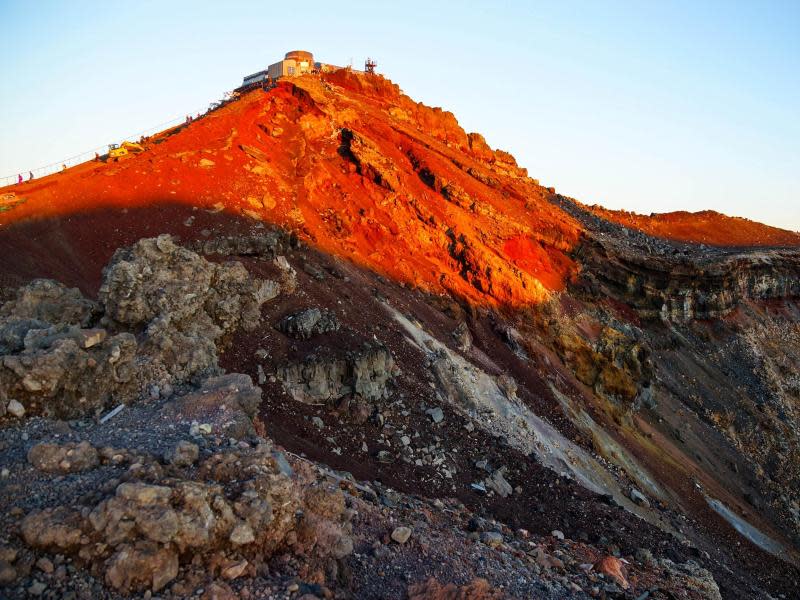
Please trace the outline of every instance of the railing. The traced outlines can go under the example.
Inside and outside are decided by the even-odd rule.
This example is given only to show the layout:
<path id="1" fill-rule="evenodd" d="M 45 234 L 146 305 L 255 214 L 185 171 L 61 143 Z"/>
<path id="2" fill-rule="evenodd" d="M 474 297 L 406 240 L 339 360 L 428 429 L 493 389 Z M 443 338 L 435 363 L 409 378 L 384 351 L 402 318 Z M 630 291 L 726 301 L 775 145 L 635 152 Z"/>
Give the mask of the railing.
<path id="1" fill-rule="evenodd" d="M 23 181 L 28 181 L 31 175 L 36 179 L 61 171 L 65 166 L 69 168 L 95 159 L 95 155 L 105 155 L 108 151 L 108 145 L 102 145 L 59 161 L 24 172 L 17 174 L 0 177 L 0 187 L 5 187 L 18 183 L 18 179 L 21 174 Z M 148 129 L 123 138 L 119 141 L 125 140 L 137 142 L 140 138 L 157 133 L 186 122 L 186 116 L 181 116 L 156 125 Z M 198 114 L 202 117 L 209 111 L 205 108 L 192 114 Z"/>

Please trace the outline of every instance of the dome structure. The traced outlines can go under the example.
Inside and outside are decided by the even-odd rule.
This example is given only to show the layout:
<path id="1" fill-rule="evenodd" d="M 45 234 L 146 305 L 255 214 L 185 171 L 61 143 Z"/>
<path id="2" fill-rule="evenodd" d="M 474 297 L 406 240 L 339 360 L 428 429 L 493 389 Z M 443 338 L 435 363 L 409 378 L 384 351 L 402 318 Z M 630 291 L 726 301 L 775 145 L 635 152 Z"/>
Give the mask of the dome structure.
<path id="1" fill-rule="evenodd" d="M 311 63 L 313 63 L 313 54 L 310 52 L 302 50 L 294 50 L 286 53 L 285 56 L 285 60 L 294 60 L 299 62 L 304 61 Z"/>

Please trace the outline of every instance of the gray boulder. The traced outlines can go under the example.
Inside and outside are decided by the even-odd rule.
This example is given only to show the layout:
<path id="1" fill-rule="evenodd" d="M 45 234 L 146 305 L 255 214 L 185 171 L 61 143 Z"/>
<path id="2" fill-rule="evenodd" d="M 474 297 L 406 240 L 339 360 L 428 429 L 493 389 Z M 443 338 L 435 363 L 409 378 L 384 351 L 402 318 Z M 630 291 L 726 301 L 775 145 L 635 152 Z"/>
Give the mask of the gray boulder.
<path id="1" fill-rule="evenodd" d="M 224 343 L 237 328 L 251 329 L 259 323 L 261 304 L 279 295 L 280 287 L 276 282 L 251 278 L 241 263 L 215 264 L 176 244 L 170 236 L 163 235 L 156 238 L 142 239 L 131 247 L 117 250 L 106 268 L 99 296 L 106 310 L 105 320 L 112 326 L 145 329 L 141 350 L 150 360 L 149 369 L 163 369 L 179 382 L 193 380 L 218 373 L 217 345 Z"/>
<path id="2" fill-rule="evenodd" d="M 357 395 L 369 401 L 375 401 L 389 397 L 389 383 L 398 372 L 393 357 L 384 345 L 366 343 L 357 351 L 348 353 L 342 357 L 322 357 L 315 355 L 308 356 L 305 360 L 288 364 L 278 369 L 277 375 L 287 391 L 296 400 L 310 404 L 323 403 L 350 395 Z"/>
<path id="3" fill-rule="evenodd" d="M 289 337 L 306 340 L 320 334 L 339 330 L 340 325 L 334 313 L 323 309 L 315 308 L 310 308 L 289 315 L 283 318 L 278 325 L 278 329 Z"/>

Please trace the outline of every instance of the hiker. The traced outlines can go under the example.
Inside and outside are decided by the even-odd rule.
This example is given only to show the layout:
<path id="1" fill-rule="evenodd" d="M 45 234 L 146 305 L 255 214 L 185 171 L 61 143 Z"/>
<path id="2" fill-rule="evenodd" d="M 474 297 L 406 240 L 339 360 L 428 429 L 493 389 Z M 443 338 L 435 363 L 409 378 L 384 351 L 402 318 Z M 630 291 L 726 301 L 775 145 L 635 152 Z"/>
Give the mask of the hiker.
<path id="1" fill-rule="evenodd" d="M 23 178 L 21 174 L 18 174 L 18 185 L 22 183 L 23 183 Z"/>
<path id="2" fill-rule="evenodd" d="M 32 181 L 34 177 L 33 176 L 32 171 L 29 171 L 29 176 L 28 181 Z"/>
<path id="3" fill-rule="evenodd" d="M 67 168 L 66 164 L 62 164 L 62 168 L 61 171 L 62 173 L 66 171 L 67 169 Z"/>

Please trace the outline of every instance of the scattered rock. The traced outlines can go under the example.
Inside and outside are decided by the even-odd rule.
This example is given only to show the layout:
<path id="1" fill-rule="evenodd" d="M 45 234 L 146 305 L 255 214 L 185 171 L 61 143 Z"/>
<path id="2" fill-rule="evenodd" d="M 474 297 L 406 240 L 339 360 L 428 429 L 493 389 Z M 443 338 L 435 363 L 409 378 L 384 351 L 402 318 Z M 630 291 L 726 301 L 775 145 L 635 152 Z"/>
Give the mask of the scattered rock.
<path id="1" fill-rule="evenodd" d="M 179 563 L 177 552 L 169 547 L 163 547 L 153 541 L 139 541 L 134 544 L 121 544 L 116 552 L 110 558 L 105 576 L 106 582 L 114 588 L 124 593 L 148 588 L 158 592 L 178 575 Z"/>
<path id="2" fill-rule="evenodd" d="M 646 507 L 650 507 L 650 503 L 644 494 L 635 488 L 631 488 L 630 493 L 630 498 L 638 505 Z"/>
<path id="3" fill-rule="evenodd" d="M 460 586 L 452 583 L 443 585 L 431 577 L 426 583 L 411 584 L 407 589 L 408 600 L 500 600 L 506 597 L 502 590 L 494 590 L 485 579 L 476 579 L 466 585 Z"/>
<path id="4" fill-rule="evenodd" d="M 564 562 L 548 553 L 540 546 L 537 546 L 533 551 L 532 555 L 538 565 L 546 569 L 564 569 Z"/>
<path id="5" fill-rule="evenodd" d="M 485 531 L 480 534 L 480 538 L 483 543 L 493 548 L 497 547 L 503 543 L 503 537 L 500 533 L 492 531 Z"/>
<path id="6" fill-rule="evenodd" d="M 43 572 L 47 574 L 52 574 L 54 570 L 54 566 L 52 562 L 47 557 L 42 557 L 36 561 L 36 566 Z"/>
<path id="7" fill-rule="evenodd" d="M 360 350 L 348 353 L 343 357 L 323 357 L 311 355 L 301 362 L 290 363 L 276 370 L 278 378 L 295 400 L 307 403 L 321 403 L 348 395 L 356 395 L 371 401 L 387 398 L 389 394 L 389 384 L 397 372 L 393 357 L 386 347 L 381 344 L 363 344 Z"/>
<path id="8" fill-rule="evenodd" d="M 18 576 L 16 571 L 14 567 L 8 562 L 4 560 L 0 560 L 0 586 L 6 586 L 15 582 Z"/>
<path id="9" fill-rule="evenodd" d="M 195 432 L 190 431 L 190 435 L 205 434 L 215 431 L 231 438 L 240 439 L 255 434 L 252 419 L 256 414 L 261 401 L 261 388 L 254 386 L 249 376 L 243 374 L 233 373 L 206 379 L 197 391 L 179 397 L 169 403 L 165 410 L 165 414 L 176 421 L 190 423 L 194 422 L 201 423 Z"/>
<path id="10" fill-rule="evenodd" d="M 178 467 L 188 467 L 195 463 L 199 457 L 199 445 L 185 440 L 182 440 L 166 453 L 165 459 L 171 464 Z"/>
<path id="11" fill-rule="evenodd" d="M 391 534 L 391 539 L 397 543 L 402 545 L 406 543 L 411 536 L 412 531 L 409 527 L 401 526 L 394 529 Z"/>
<path id="12" fill-rule="evenodd" d="M 242 575 L 249 564 L 247 560 L 242 560 L 227 567 L 222 570 L 221 574 L 225 579 L 232 580 L 237 578 Z"/>
<path id="13" fill-rule="evenodd" d="M 466 322 L 461 322 L 453 332 L 452 334 L 459 348 L 463 352 L 467 352 L 471 349 L 473 340 L 472 339 L 472 335 Z"/>
<path id="14" fill-rule="evenodd" d="M 22 418 L 25 414 L 25 408 L 22 403 L 13 399 L 8 402 L 7 408 L 7 412 L 13 416 L 17 418 Z"/>
<path id="15" fill-rule="evenodd" d="M 443 411 L 440 407 L 437 407 L 426 410 L 426 414 L 428 414 L 434 423 L 439 423 L 443 421 L 444 417 Z"/>
<path id="16" fill-rule="evenodd" d="M 234 528 L 229 537 L 229 540 L 235 545 L 242 545 L 251 543 L 256 540 L 251 526 L 247 523 L 241 523 Z"/>
<path id="17" fill-rule="evenodd" d="M 618 558 L 611 556 L 606 556 L 594 564 L 594 569 L 599 572 L 610 577 L 619 585 L 624 589 L 629 589 L 629 584 L 622 570 L 622 563 Z"/>
<path id="18" fill-rule="evenodd" d="M 504 474 L 507 468 L 503 467 L 496 470 L 492 473 L 491 477 L 486 480 L 486 487 L 490 488 L 503 498 L 510 496 L 513 492 L 513 488 L 509 482 L 504 478 Z"/>
<path id="19" fill-rule="evenodd" d="M 636 560 L 645 565 L 653 564 L 654 558 L 652 552 L 648 549 L 644 548 L 638 548 L 635 553 Z"/>
<path id="20" fill-rule="evenodd" d="M 202 600 L 239 600 L 240 596 L 234 593 L 232 589 L 227 584 L 219 582 L 213 582 L 207 586 L 202 596 Z"/>
<path id="21" fill-rule="evenodd" d="M 560 540 L 564 540 L 566 538 L 565 537 L 564 533 L 559 530 L 554 530 L 550 532 L 552 536 Z"/>
<path id="22" fill-rule="evenodd" d="M 39 470 L 50 473 L 74 473 L 88 470 L 96 467 L 99 463 L 99 456 L 97 451 L 88 441 L 77 443 L 69 443 L 62 445 L 47 443 L 41 443 L 34 446 L 29 450 L 27 457 L 29 463 Z"/>
<path id="23" fill-rule="evenodd" d="M 42 595 L 47 588 L 47 585 L 44 583 L 39 581 L 35 581 L 28 587 L 27 592 L 32 596 L 38 596 Z"/>
<path id="24" fill-rule="evenodd" d="M 278 325 L 278 329 L 290 337 L 306 340 L 318 335 L 329 332 L 339 330 L 340 325 L 334 313 L 316 308 L 310 308 L 305 310 L 294 313 L 283 318 Z"/>

